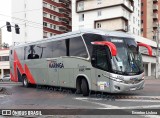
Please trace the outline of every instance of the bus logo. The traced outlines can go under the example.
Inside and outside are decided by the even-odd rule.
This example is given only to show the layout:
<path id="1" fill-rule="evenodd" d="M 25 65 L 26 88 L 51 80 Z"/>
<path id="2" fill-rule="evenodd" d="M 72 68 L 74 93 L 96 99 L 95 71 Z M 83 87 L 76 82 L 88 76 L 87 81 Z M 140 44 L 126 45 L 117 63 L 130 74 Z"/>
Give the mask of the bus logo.
<path id="1" fill-rule="evenodd" d="M 58 63 L 55 61 L 50 61 L 49 64 L 49 68 L 64 68 L 64 67 L 63 63 Z"/>

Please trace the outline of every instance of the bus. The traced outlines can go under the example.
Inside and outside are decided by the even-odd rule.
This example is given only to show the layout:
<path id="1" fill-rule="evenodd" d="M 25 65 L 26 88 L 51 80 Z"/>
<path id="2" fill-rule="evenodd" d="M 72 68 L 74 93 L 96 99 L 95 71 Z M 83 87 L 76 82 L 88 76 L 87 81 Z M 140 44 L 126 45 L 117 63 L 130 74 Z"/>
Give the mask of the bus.
<path id="1" fill-rule="evenodd" d="M 10 47 L 10 68 L 11 80 L 15 82 L 22 82 L 24 87 L 28 87 L 32 84 L 41 85 L 45 85 L 59 87 L 75 88 L 77 93 L 82 94 L 84 96 L 88 96 L 90 91 L 95 91 L 111 93 L 119 93 L 123 92 L 143 89 L 144 85 L 144 72 L 142 58 L 141 54 L 139 51 L 139 47 L 142 46 L 146 48 L 149 56 L 152 56 L 152 49 L 149 45 L 142 43 L 137 43 L 133 37 L 129 34 L 117 31 L 109 31 L 97 30 L 91 29 L 93 30 L 81 30 L 67 33 L 55 36 L 41 40 Z"/>

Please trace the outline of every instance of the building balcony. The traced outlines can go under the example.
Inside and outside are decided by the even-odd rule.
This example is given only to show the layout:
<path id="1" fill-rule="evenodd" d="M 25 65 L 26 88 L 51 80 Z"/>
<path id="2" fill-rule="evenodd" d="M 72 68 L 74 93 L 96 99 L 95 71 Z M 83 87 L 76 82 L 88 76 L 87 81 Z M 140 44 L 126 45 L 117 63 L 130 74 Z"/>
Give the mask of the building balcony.
<path id="1" fill-rule="evenodd" d="M 156 11 L 158 10 L 158 5 L 156 4 L 153 5 L 153 10 Z"/>
<path id="2" fill-rule="evenodd" d="M 154 3 L 158 2 L 158 0 L 153 0 Z"/>
<path id="3" fill-rule="evenodd" d="M 157 28 L 158 26 L 158 22 L 153 22 L 153 28 Z"/>
<path id="4" fill-rule="evenodd" d="M 128 25 L 123 25 L 123 27 L 122 31 L 126 32 L 130 31 L 128 29 Z"/>
<path id="5" fill-rule="evenodd" d="M 158 14 L 156 13 L 153 14 L 153 19 L 158 19 Z"/>
<path id="6" fill-rule="evenodd" d="M 97 5 L 97 1 L 95 0 L 85 0 L 81 1 L 76 1 L 76 7 L 77 13 L 83 12 L 85 11 L 98 10 L 96 9 L 108 8 L 118 6 L 122 6 L 130 12 L 133 12 L 134 10 L 133 0 L 116 0 L 113 2 L 108 1 L 110 0 L 105 0 L 102 2 L 100 3 L 102 4 Z"/>
<path id="7" fill-rule="evenodd" d="M 121 18 L 117 17 L 119 18 L 115 18 L 109 19 L 99 20 L 95 21 L 95 24 L 94 25 L 96 29 L 100 29 L 113 30 L 119 31 L 128 32 L 129 28 L 128 25 L 128 21 L 126 21 L 122 16 Z M 111 24 L 113 25 L 110 25 Z"/>
<path id="8" fill-rule="evenodd" d="M 130 0 L 129 1 L 125 0 L 124 0 L 124 4 L 127 9 L 132 13 L 134 12 L 134 8 L 132 4 L 132 2 L 129 2 Z"/>

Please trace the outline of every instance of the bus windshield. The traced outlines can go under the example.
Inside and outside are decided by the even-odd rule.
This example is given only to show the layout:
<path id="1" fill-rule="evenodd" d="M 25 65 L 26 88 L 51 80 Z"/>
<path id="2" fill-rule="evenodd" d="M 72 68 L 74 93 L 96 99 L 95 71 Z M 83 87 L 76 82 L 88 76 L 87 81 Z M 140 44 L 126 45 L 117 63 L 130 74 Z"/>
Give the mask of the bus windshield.
<path id="1" fill-rule="evenodd" d="M 142 58 L 140 52 L 139 52 L 137 44 L 133 38 L 121 37 L 115 37 L 102 35 L 92 34 L 84 34 L 83 37 L 85 41 L 88 48 L 90 55 L 93 55 L 93 48 L 91 42 L 102 41 L 107 41 L 111 42 L 116 46 L 117 50 L 117 55 L 111 57 L 111 61 L 108 63 L 111 63 L 111 67 L 112 69 L 108 71 L 112 71 L 114 73 L 125 75 L 136 75 L 142 73 L 143 73 L 143 67 Z"/>
<path id="2" fill-rule="evenodd" d="M 137 45 L 135 41 L 134 40 L 134 39 L 111 37 L 109 38 L 112 43 L 114 43 L 117 49 L 117 55 L 112 57 L 111 60 L 112 70 L 116 73 L 127 75 L 133 75 L 138 74 L 143 72 L 143 66 L 141 54 L 139 53 Z"/>

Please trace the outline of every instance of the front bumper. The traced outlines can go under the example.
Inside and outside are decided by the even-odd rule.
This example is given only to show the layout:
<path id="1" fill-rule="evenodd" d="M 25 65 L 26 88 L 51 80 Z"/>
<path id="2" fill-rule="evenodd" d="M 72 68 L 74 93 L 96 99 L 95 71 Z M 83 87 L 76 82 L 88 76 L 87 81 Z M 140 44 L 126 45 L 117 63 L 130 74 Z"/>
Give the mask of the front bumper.
<path id="1" fill-rule="evenodd" d="M 111 86 L 111 93 L 121 93 L 126 91 L 130 91 L 139 90 L 144 88 L 144 80 L 140 81 L 139 83 L 133 84 L 127 84 L 120 82 L 115 81 L 111 81 L 110 86 L 111 84 L 110 88 Z"/>

